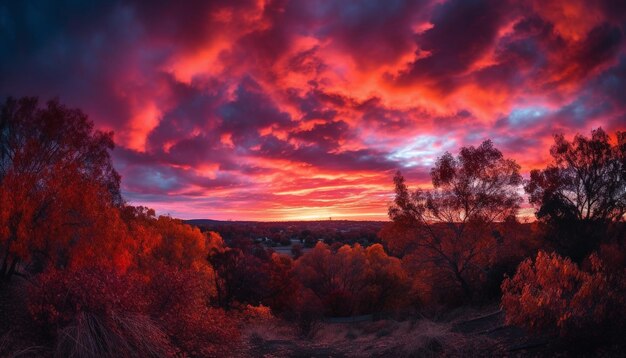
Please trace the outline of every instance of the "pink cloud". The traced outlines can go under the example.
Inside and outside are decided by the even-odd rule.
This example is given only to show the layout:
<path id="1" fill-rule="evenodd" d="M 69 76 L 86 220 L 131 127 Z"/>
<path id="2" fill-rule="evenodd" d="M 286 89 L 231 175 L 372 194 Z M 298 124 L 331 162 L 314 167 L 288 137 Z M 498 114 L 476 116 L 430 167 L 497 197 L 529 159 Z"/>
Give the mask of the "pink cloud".
<path id="1" fill-rule="evenodd" d="M 374 3 L 281 0 L 277 1 L 220 1 L 95 3 L 91 6 L 50 2 L 36 9 L 17 2 L 4 7 L 9 20 L 0 25 L 6 35 L 0 45 L 0 95 L 54 97 L 71 106 L 82 108 L 100 128 L 116 130 L 115 164 L 123 175 L 122 187 L 128 200 L 183 218 L 252 219 L 344 218 L 385 219 L 390 198 L 392 173 L 400 168 L 411 184 L 428 186 L 428 170 L 440 154 L 490 138 L 506 154 L 521 163 L 524 173 L 547 162 L 553 133 L 587 133 L 599 125 L 610 131 L 626 129 L 626 102 L 622 93 L 626 80 L 626 6 L 613 1 L 524 2 L 520 1 L 393 1 Z"/>

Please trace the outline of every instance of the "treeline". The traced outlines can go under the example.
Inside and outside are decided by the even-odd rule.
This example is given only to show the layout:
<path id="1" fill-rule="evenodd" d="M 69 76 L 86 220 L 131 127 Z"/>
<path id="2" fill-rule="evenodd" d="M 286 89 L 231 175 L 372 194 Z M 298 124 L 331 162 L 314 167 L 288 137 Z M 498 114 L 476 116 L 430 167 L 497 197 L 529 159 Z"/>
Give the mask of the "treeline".
<path id="1" fill-rule="evenodd" d="M 94 357 L 143 356 L 220 356 L 236 354 L 242 325 L 267 311 L 292 323 L 301 335 L 309 334 L 320 318 L 367 314 L 401 316 L 431 313 L 461 305 L 501 301 L 509 323 L 574 342 L 582 336 L 590 344 L 619 343 L 624 327 L 626 287 L 624 239 L 626 204 L 626 135 L 619 133 L 614 141 L 599 128 L 588 138 L 579 135 L 571 142 L 558 135 L 551 152 L 554 161 L 542 170 L 533 171 L 529 180 L 522 180 L 517 163 L 505 157 L 488 140 L 477 147 L 464 147 L 456 157 L 447 153 L 440 157 L 431 172 L 433 190 L 409 190 L 400 172 L 394 178 L 396 198 L 389 210 L 390 220 L 371 241 L 368 229 L 352 231 L 368 237 L 367 244 L 333 239 L 317 242 L 315 230 L 294 228 L 292 232 L 274 227 L 224 231 L 227 241 L 214 231 L 204 231 L 167 216 L 156 216 L 154 210 L 126 205 L 120 193 L 120 178 L 110 162 L 114 134 L 97 131 L 83 113 L 52 101 L 41 107 L 34 98 L 9 99 L 2 105 L 0 119 L 0 310 L 4 318 L 0 325 L 0 356 L 37 346 L 43 355 Z M 311 235 L 312 250 L 294 259 L 248 240 L 250 233 L 273 236 Z M 524 189 L 537 210 L 537 222 L 519 224 L 517 217 Z"/>
<path id="2" fill-rule="evenodd" d="M 550 151 L 552 160 L 545 169 L 531 171 L 529 180 L 523 180 L 519 173 L 519 165 L 503 156 L 489 140 L 476 147 L 464 147 L 456 158 L 448 153 L 439 158 L 431 172 L 433 189 L 409 192 L 399 172 L 394 179 L 396 194 L 395 201 L 388 211 L 392 222 L 380 234 L 390 253 L 402 258 L 414 286 L 413 297 L 422 297 L 427 305 L 458 300 L 481 303 L 496 295 L 502 297 L 501 306 L 505 310 L 507 323 L 518 325 L 533 333 L 549 337 L 560 337 L 569 349 L 579 352 L 581 348 L 592 349 L 600 345 L 624 343 L 623 334 L 626 324 L 626 252 L 623 247 L 626 236 L 626 133 L 617 132 L 616 137 L 611 139 L 602 129 L 595 129 L 590 138 L 578 134 L 571 142 L 558 134 Z M 526 191 L 530 203 L 536 208 L 537 221 L 529 225 L 519 225 L 516 215 L 522 202 L 521 191 Z"/>
<path id="3" fill-rule="evenodd" d="M 238 246 L 245 245 L 251 241 L 262 242 L 267 246 L 287 246 L 299 241 L 304 247 L 313 247 L 319 240 L 330 245 L 337 243 L 353 245 L 358 244 L 365 246 L 380 242 L 377 234 L 383 226 L 383 222 L 369 221 L 363 222 L 357 221 L 335 220 L 307 221 L 269 222 L 221 221 L 207 220 L 188 220 L 187 223 L 197 226 L 204 232 L 209 231 L 217 232 L 229 246 Z"/>

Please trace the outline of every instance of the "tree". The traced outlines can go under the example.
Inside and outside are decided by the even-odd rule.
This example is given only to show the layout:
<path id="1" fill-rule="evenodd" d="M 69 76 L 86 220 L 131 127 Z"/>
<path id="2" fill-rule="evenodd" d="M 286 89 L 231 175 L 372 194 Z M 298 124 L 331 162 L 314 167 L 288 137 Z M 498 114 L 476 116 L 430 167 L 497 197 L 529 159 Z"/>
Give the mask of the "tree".
<path id="1" fill-rule="evenodd" d="M 84 228 L 97 222 L 107 215 L 97 215 L 95 211 L 104 210 L 114 216 L 108 209 L 122 203 L 119 187 L 119 176 L 112 166 L 109 151 L 114 148 L 112 134 L 94 130 L 93 124 L 80 110 L 68 108 L 52 100 L 43 108 L 39 107 L 37 98 L 23 98 L 19 100 L 8 98 L 0 109 L 0 240 L 0 279 L 8 279 L 18 271 L 20 263 L 32 259 L 34 255 L 44 260 L 66 255 L 58 252 L 59 247 L 67 248 L 79 232 L 85 232 Z M 63 241 L 63 246 L 54 244 Z"/>
<path id="2" fill-rule="evenodd" d="M 184 223 L 180 220 L 165 216 L 160 216 L 153 224 L 157 232 L 161 237 L 160 243 L 155 249 L 154 257 L 167 264 L 174 265 L 180 268 L 193 268 L 198 269 L 207 264 L 206 259 L 207 247 L 210 240 L 208 234 L 204 234 L 196 227 Z"/>
<path id="3" fill-rule="evenodd" d="M 609 136 L 601 129 L 592 130 L 591 139 L 581 135 L 576 135 L 571 143 L 561 135 L 555 135 L 555 142 L 550 151 L 553 160 L 545 169 L 531 171 L 530 180 L 525 184 L 525 189 L 529 196 L 530 203 L 537 207 L 536 215 L 548 228 L 548 239 L 554 242 L 560 252 L 571 257 L 576 261 L 580 261 L 599 245 L 603 238 L 607 236 L 607 230 L 612 222 L 624 221 L 626 210 L 626 133 L 617 132 L 616 144 L 612 145 Z"/>
<path id="4" fill-rule="evenodd" d="M 302 256 L 297 262 L 296 270 L 298 278 L 304 287 L 310 289 L 324 306 L 326 313 L 332 316 L 349 316 L 357 313 L 358 305 L 356 298 L 365 287 L 365 278 L 367 274 L 363 249 L 358 244 L 354 249 L 347 245 L 341 246 L 336 252 L 331 250 L 328 245 L 318 242 L 313 249 Z"/>
<path id="5" fill-rule="evenodd" d="M 361 305 L 365 312 L 370 312 L 377 313 L 402 307 L 406 300 L 406 293 L 409 287 L 407 274 L 403 268 L 400 259 L 388 255 L 381 244 L 375 244 L 366 248 L 365 252 L 368 271 L 367 284 L 363 301 Z"/>
<path id="6" fill-rule="evenodd" d="M 255 305 L 260 304 L 262 300 L 271 295 L 268 291 L 270 279 L 270 274 L 267 262 L 238 248 L 220 247 L 215 247 L 210 250 L 207 259 L 215 271 L 214 281 L 216 293 L 217 306 L 227 309 L 231 308 L 236 303 L 249 303 Z"/>
<path id="7" fill-rule="evenodd" d="M 419 189 L 410 194 L 403 177 L 399 171 L 394 178 L 396 196 L 394 203 L 389 209 L 389 215 L 396 229 L 387 228 L 385 232 L 399 234 L 383 237 L 387 245 L 397 250 L 401 249 L 403 254 L 411 254 L 411 259 L 418 260 L 422 264 L 441 270 L 461 288 L 467 297 L 472 293 L 471 278 L 486 273 L 486 255 L 498 244 L 492 230 L 493 224 L 514 217 L 522 199 L 517 191 L 522 182 L 519 172 L 520 167 L 513 160 L 505 159 L 500 151 L 493 147 L 492 141 L 485 141 L 478 147 L 463 147 L 456 159 L 448 152 L 439 158 L 430 173 L 433 186 L 432 190 Z"/>
<path id="8" fill-rule="evenodd" d="M 195 357 L 213 357 L 228 356 L 237 344 L 239 340 L 239 332 L 236 321 L 233 316 L 222 310 L 210 306 L 211 283 L 199 272 L 192 269 L 182 269 L 160 263 L 158 273 L 153 275 L 148 285 L 149 306 L 148 310 L 149 314 L 165 331 L 180 351 L 174 356 Z"/>
<path id="9" fill-rule="evenodd" d="M 56 167 L 70 168 L 91 181 L 100 183 L 110 191 L 112 200 L 117 204 L 121 204 L 122 200 L 119 188 L 120 177 L 113 167 L 109 152 L 114 148 L 113 133 L 95 130 L 93 123 L 82 111 L 65 107 L 56 100 L 49 101 L 45 107 L 41 108 L 37 98 L 25 97 L 18 100 L 9 97 L 0 108 L 0 183 L 9 172 L 24 175 L 29 174 L 39 178 L 46 175 L 48 171 Z"/>
<path id="10" fill-rule="evenodd" d="M 394 306 L 398 298 L 407 286 L 406 276 L 399 259 L 388 256 L 380 244 L 373 245 L 365 249 L 358 244 L 352 246 L 344 245 L 334 251 L 325 244 L 320 242 L 312 249 L 296 261 L 296 277 L 305 288 L 311 291 L 324 306 L 326 313 L 332 316 L 347 316 L 356 314 L 377 313 Z"/>

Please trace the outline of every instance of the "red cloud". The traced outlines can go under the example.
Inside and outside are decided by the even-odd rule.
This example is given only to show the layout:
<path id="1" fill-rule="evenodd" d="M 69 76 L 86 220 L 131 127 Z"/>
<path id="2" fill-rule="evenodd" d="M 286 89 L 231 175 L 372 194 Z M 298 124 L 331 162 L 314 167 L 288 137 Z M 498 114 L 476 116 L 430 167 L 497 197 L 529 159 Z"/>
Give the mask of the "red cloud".
<path id="1" fill-rule="evenodd" d="M 116 130 L 115 162 L 123 175 L 123 188 L 128 199 L 183 218 L 282 219 L 341 217 L 384 220 L 390 198 L 392 173 L 400 168 L 414 184 L 429 185 L 428 170 L 438 155 L 490 138 L 506 155 L 518 160 L 525 172 L 546 162 L 553 133 L 586 133 L 599 125 L 610 131 L 626 129 L 626 102 L 623 95 L 626 78 L 625 26 L 626 5 L 615 1 L 524 2 L 520 1 L 393 1 L 376 3 L 278 1 L 198 1 L 115 4 L 106 1 L 90 6 L 51 3 L 36 9 L 19 2 L 7 5 L 0 50 L 0 95 L 57 97 L 69 105 L 83 108 L 101 128 Z"/>

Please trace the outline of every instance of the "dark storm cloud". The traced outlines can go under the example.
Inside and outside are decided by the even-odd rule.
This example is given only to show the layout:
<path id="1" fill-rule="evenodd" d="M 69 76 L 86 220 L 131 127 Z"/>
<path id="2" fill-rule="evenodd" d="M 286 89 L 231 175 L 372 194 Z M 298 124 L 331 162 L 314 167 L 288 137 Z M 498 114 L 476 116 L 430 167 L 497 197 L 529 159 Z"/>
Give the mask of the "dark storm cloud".
<path id="1" fill-rule="evenodd" d="M 495 39 L 500 26 L 504 20 L 504 16 L 509 13 L 505 7 L 507 2 L 501 1 L 479 0 L 453 0 L 442 3 L 436 7 L 431 19 L 433 27 L 422 34 L 418 35 L 416 40 L 420 51 L 429 52 L 429 56 L 417 60 L 412 63 L 409 70 L 400 76 L 400 82 L 409 82 L 422 80 L 433 81 L 434 84 L 447 88 L 454 85 L 454 76 L 458 75 L 465 71 L 489 49 Z"/>

